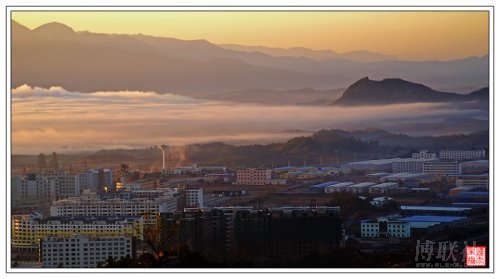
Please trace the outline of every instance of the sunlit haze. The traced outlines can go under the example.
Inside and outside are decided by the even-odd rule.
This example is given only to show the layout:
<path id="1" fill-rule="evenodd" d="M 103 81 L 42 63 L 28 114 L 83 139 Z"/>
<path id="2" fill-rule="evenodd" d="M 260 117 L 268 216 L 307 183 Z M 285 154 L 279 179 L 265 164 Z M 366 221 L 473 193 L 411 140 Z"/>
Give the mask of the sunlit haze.
<path id="1" fill-rule="evenodd" d="M 325 106 L 266 106 L 247 104 L 232 104 L 221 102 L 196 100 L 172 94 L 159 95 L 152 92 L 104 92 L 86 93 L 70 92 L 58 87 L 47 89 L 22 86 L 12 91 L 13 113 L 12 135 L 15 140 L 13 147 L 13 154 L 30 154 L 44 151 L 75 152 L 97 150 L 103 148 L 132 148 L 152 146 L 164 141 L 174 145 L 220 141 L 236 144 L 282 142 L 294 136 L 305 135 L 324 128 L 349 127 L 367 128 L 375 125 L 390 124 L 391 119 L 401 123 L 406 119 L 434 120 L 445 117 L 461 117 L 475 112 L 475 110 L 455 110 L 442 104 L 409 104 L 353 108 L 344 108 Z M 376 118 L 376 124 L 372 122 Z"/>
<path id="2" fill-rule="evenodd" d="M 408 60 L 447 60 L 488 54 L 488 12 L 435 12 L 377 12 L 373 11 L 359 12 L 319 11 L 301 12 L 250 12 L 246 11 L 232 12 L 167 12 L 163 11 L 139 12 L 82 12 L 78 11 L 68 12 L 23 12 L 17 11 L 12 13 L 12 19 L 32 29 L 49 22 L 62 22 L 77 31 L 88 31 L 100 33 L 135 34 L 139 33 L 156 36 L 184 39 L 204 39 L 217 44 L 227 43 L 252 46 L 256 45 L 285 48 L 304 47 L 316 50 L 331 50 L 342 53 L 360 50 L 364 50 L 391 55 Z"/>

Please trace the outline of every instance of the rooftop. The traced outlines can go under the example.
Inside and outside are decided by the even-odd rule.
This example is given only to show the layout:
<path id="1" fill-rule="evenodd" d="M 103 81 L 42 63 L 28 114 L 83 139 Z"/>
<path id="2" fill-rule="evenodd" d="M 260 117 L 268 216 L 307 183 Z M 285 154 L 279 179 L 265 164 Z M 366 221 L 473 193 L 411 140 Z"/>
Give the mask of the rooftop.
<path id="1" fill-rule="evenodd" d="M 400 158 L 391 158 L 389 159 L 383 159 L 373 160 L 354 162 L 347 164 L 349 165 L 382 165 L 391 164 L 398 161 L 403 160 Z"/>
<path id="2" fill-rule="evenodd" d="M 429 175 L 425 173 L 395 173 L 384 177 L 384 179 L 392 179 L 390 178 L 399 179 L 406 179 L 413 178 L 428 177 Z"/>
<path id="3" fill-rule="evenodd" d="M 339 183 L 338 181 L 328 181 L 330 182 L 326 182 L 324 183 L 318 184 L 311 186 L 308 187 L 312 188 L 322 188 L 333 185 Z"/>
<path id="4" fill-rule="evenodd" d="M 442 206 L 444 207 L 436 206 L 416 206 L 402 205 L 400 206 L 401 210 L 415 210 L 434 211 L 466 211 L 471 210 L 471 208 L 461 207 L 448 207 Z"/>
<path id="5" fill-rule="evenodd" d="M 353 182 L 343 182 L 341 183 L 340 183 L 328 186 L 326 187 L 331 187 L 335 188 L 340 187 L 345 187 L 349 186 L 353 184 Z"/>
<path id="6" fill-rule="evenodd" d="M 376 172 L 378 173 L 374 173 L 368 174 L 368 176 L 379 177 L 390 175 L 392 173 L 382 172 Z"/>
<path id="7" fill-rule="evenodd" d="M 362 182 L 364 183 L 360 183 L 349 186 L 349 188 L 360 187 L 369 187 L 375 185 L 375 183 L 371 182 Z"/>
<path id="8" fill-rule="evenodd" d="M 372 186 L 372 187 L 379 188 L 393 187 L 394 186 L 398 187 L 399 185 L 397 183 L 393 182 L 385 182 L 387 183 L 383 183 Z"/>
<path id="9" fill-rule="evenodd" d="M 414 216 L 406 217 L 397 219 L 398 221 L 417 222 L 452 222 L 454 221 L 466 219 L 466 217 L 454 216 L 428 216 L 416 215 Z"/>
<path id="10" fill-rule="evenodd" d="M 465 164 L 466 163 L 473 163 L 488 164 L 489 162 L 489 160 L 472 160 L 474 161 L 469 161 L 461 162 Z"/>
<path id="11" fill-rule="evenodd" d="M 489 177 L 489 173 L 484 173 L 482 174 L 450 174 L 446 176 L 450 177 L 454 177 L 456 178 L 465 177 L 470 177 L 485 178 Z"/>

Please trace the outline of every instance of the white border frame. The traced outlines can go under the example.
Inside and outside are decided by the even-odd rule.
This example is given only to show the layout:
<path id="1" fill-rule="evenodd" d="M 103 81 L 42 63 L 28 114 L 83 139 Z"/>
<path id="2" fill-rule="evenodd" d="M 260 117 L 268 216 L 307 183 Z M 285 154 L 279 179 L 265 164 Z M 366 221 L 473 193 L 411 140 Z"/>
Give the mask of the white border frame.
<path id="1" fill-rule="evenodd" d="M 186 272 L 193 273 L 263 273 L 353 273 L 419 273 L 423 272 L 438 273 L 490 273 L 494 271 L 494 257 L 498 253 L 494 246 L 494 193 L 495 170 L 493 170 L 494 164 L 494 95 L 494 47 L 494 6 L 490 3 L 477 3 L 473 6 L 396 6 L 368 6 L 330 6 L 326 4 L 316 4 L 317 6 L 309 6 L 303 3 L 299 6 L 280 5 L 276 6 L 253 6 L 249 4 L 245 6 L 227 6 L 223 3 L 218 6 L 205 6 L 206 2 L 196 1 L 199 6 L 154 6 L 160 3 L 151 3 L 149 7 L 145 6 L 135 6 L 127 1 L 123 1 L 123 5 L 132 5 L 132 6 L 109 6 L 95 6 L 100 1 L 90 1 L 81 3 L 81 6 L 66 6 L 60 1 L 50 1 L 53 6 L 46 6 L 35 1 L 19 1 L 15 3 L 7 0 L 4 20 L 6 33 L 6 74 L 7 78 L 6 87 L 6 129 L 7 133 L 6 138 L 6 198 L 7 202 L 6 207 L 7 211 L 6 216 L 10 216 L 10 165 L 11 144 L 10 133 L 11 129 L 10 80 L 10 69 L 11 65 L 10 54 L 10 12 L 15 11 L 61 11 L 65 10 L 86 11 L 96 10 L 103 11 L 144 11 L 148 10 L 163 11 L 297 11 L 401 11 L 489 11 L 489 23 L 490 85 L 490 155 L 490 209 L 490 249 L 494 249 L 490 256 L 490 267 L 486 269 L 450 268 L 435 269 L 427 268 L 372 269 L 332 268 L 316 268 L 312 269 L 302 268 L 295 269 L 239 268 L 230 268 L 208 269 L 204 268 L 182 269 L 68 269 L 26 269 L 18 268 L 12 269 L 9 264 L 11 260 L 10 255 L 10 217 L 6 221 L 7 225 L 6 232 L 6 241 L 1 241 L 1 247 L 5 245 L 6 257 L 6 273 L 87 273 L 114 273 L 119 272 L 132 273 L 182 273 Z M 422 5 L 431 5 L 436 2 L 426 1 Z M 460 1 L 456 1 L 454 5 L 462 5 Z"/>

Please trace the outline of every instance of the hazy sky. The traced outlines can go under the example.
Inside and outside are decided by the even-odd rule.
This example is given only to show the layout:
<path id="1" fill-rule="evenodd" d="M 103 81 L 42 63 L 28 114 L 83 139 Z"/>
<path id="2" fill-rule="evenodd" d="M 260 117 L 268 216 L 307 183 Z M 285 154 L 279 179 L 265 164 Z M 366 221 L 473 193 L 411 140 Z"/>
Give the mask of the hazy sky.
<path id="1" fill-rule="evenodd" d="M 12 19 L 32 29 L 42 24 L 56 21 L 66 24 L 77 31 L 87 31 L 105 33 L 113 33 L 142 34 L 183 39 L 205 39 L 214 43 L 231 43 L 245 45 L 260 45 L 272 47 L 305 47 L 318 50 L 329 49 L 339 52 L 345 52 L 363 49 L 381 53 L 395 55 L 402 59 L 415 60 L 447 60 L 472 56 L 482 56 L 488 54 L 488 12 L 480 12 L 338 12 L 311 11 L 307 12 L 250 12 L 246 11 L 206 12 L 197 11 L 183 12 L 162 11 L 148 12 L 35 12 L 13 12 Z"/>

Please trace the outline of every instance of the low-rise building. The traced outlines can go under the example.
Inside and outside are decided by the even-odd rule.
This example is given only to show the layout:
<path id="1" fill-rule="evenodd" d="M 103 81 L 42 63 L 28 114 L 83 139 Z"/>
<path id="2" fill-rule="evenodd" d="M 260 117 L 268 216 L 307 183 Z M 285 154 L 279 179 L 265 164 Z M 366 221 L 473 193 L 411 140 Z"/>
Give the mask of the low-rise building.
<path id="1" fill-rule="evenodd" d="M 398 221 L 407 222 L 411 229 L 425 229 L 429 227 L 443 223 L 447 223 L 459 221 L 464 221 L 468 218 L 459 216 L 442 216 L 422 215 L 417 215 L 413 216 L 397 218 Z"/>
<path id="2" fill-rule="evenodd" d="M 100 237 L 89 237 L 81 235 L 73 235 L 66 237 L 45 236 L 40 242 L 40 259 L 43 268 L 96 268 L 100 263 L 104 263 L 110 257 L 116 260 L 127 257 L 134 259 L 136 256 L 136 242 L 134 237 L 126 236 Z"/>
<path id="3" fill-rule="evenodd" d="M 392 172 L 395 173 L 422 173 L 424 169 L 424 162 L 428 161 L 428 159 L 423 159 L 405 158 L 407 159 L 402 159 L 393 163 L 392 166 Z"/>
<path id="4" fill-rule="evenodd" d="M 381 182 L 396 182 L 402 186 L 407 187 L 417 187 L 421 184 L 419 183 L 428 182 L 432 180 L 432 176 L 429 175 L 424 173 L 395 173 L 381 178 Z"/>
<path id="5" fill-rule="evenodd" d="M 376 197 L 369 203 L 372 205 L 376 207 L 381 207 L 387 204 L 392 200 L 394 200 L 390 197 Z"/>
<path id="6" fill-rule="evenodd" d="M 353 182 L 343 182 L 328 186 L 327 185 L 324 189 L 324 192 L 327 193 L 342 192 L 346 192 L 348 187 L 354 184 Z"/>
<path id="7" fill-rule="evenodd" d="M 479 174 L 488 173 L 489 171 L 489 160 L 476 160 L 472 161 L 468 161 L 462 162 L 460 163 L 463 175 L 464 174 Z"/>
<path id="8" fill-rule="evenodd" d="M 429 152 L 426 150 L 421 150 L 420 152 L 416 153 L 412 153 L 412 158 L 415 159 L 436 159 L 438 154 Z"/>
<path id="9" fill-rule="evenodd" d="M 236 184 L 249 185 L 267 185 L 272 178 L 272 171 L 271 169 L 249 168 L 247 169 L 240 169 L 236 170 Z"/>
<path id="10" fill-rule="evenodd" d="M 489 189 L 489 175 L 490 174 L 486 173 L 485 174 L 467 175 L 451 175 L 447 176 L 451 179 L 454 179 L 457 187 L 465 187 L 469 186 L 479 188 Z"/>
<path id="11" fill-rule="evenodd" d="M 484 149 L 479 149 L 477 150 L 441 150 L 439 153 L 439 158 L 442 159 L 461 160 L 465 160 L 482 159 L 486 157 L 486 153 Z"/>
<path id="12" fill-rule="evenodd" d="M 389 159 L 383 159 L 364 161 L 355 162 L 347 164 L 348 168 L 352 170 L 369 171 L 390 171 L 393 163 L 402 160 L 401 158 L 393 158 Z"/>
<path id="13" fill-rule="evenodd" d="M 449 195 L 456 195 L 460 193 L 465 192 L 473 191 L 475 187 L 469 186 L 461 186 L 463 187 L 459 187 L 453 188 L 448 191 Z"/>
<path id="14" fill-rule="evenodd" d="M 375 220 L 361 222 L 361 237 L 374 238 L 387 238 L 391 237 L 398 238 L 408 238 L 411 234 L 409 222 L 390 220 L 384 217 L 382 217 Z"/>
<path id="15" fill-rule="evenodd" d="M 372 186 L 369 189 L 369 193 L 372 194 L 377 194 L 388 193 L 393 191 L 399 187 L 398 183 L 390 182 L 385 182 L 387 183 L 383 183 Z"/>
<path id="16" fill-rule="evenodd" d="M 458 161 L 452 160 L 429 160 L 424 162 L 423 167 L 423 172 L 428 174 L 431 175 L 439 176 L 452 175 L 456 175 L 461 173 L 461 166 Z"/>
<path id="17" fill-rule="evenodd" d="M 376 185 L 376 183 L 370 182 L 362 182 L 364 183 L 353 184 L 355 185 L 348 186 L 347 190 L 352 193 L 368 193 L 370 187 Z"/>

